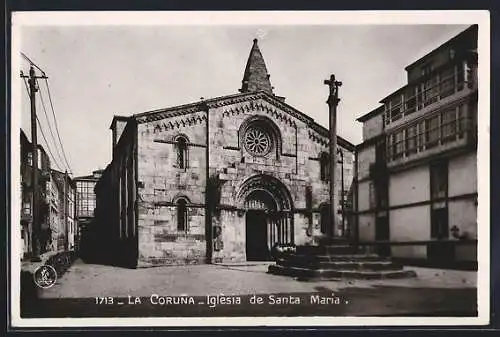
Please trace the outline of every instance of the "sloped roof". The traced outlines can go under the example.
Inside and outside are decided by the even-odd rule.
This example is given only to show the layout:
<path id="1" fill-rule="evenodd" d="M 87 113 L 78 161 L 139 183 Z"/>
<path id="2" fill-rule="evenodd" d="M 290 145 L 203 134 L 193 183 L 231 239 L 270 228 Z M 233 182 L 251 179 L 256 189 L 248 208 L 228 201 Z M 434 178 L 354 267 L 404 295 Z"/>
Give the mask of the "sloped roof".
<path id="1" fill-rule="evenodd" d="M 131 117 L 139 123 L 165 119 L 171 117 L 180 116 L 201 111 L 205 109 L 214 108 L 258 99 L 262 99 L 276 106 L 287 113 L 291 116 L 300 120 L 305 123 L 313 130 L 322 136 L 329 137 L 329 130 L 316 122 L 310 117 L 304 113 L 285 103 L 277 97 L 264 91 L 249 92 L 212 98 L 182 105 L 161 109 L 135 114 Z M 348 149 L 354 151 L 356 145 L 337 135 L 338 144 Z"/>
<path id="2" fill-rule="evenodd" d="M 246 66 L 242 82 L 242 86 L 239 92 L 248 92 L 263 91 L 273 95 L 273 88 L 269 80 L 270 76 L 268 73 L 263 56 L 258 46 L 258 40 L 254 38 L 253 43 Z"/>

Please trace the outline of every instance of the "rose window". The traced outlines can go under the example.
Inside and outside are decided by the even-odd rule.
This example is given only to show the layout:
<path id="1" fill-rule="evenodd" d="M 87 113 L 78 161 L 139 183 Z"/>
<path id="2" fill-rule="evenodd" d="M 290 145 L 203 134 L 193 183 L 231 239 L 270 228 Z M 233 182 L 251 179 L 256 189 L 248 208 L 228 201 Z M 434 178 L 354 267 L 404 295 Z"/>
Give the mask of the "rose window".
<path id="1" fill-rule="evenodd" d="M 271 136 L 268 131 L 260 127 L 254 127 L 248 129 L 245 134 L 244 139 L 244 143 L 246 150 L 252 154 L 262 156 L 267 154 L 271 150 L 272 146 L 272 140 Z"/>

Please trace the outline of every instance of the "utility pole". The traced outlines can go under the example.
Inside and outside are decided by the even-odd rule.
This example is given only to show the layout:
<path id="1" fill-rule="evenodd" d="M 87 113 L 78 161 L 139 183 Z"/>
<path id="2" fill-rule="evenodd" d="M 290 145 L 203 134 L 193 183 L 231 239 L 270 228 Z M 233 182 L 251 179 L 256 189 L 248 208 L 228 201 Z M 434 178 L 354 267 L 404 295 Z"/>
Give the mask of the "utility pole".
<path id="1" fill-rule="evenodd" d="M 36 76 L 34 68 L 31 64 L 30 69 L 29 76 L 25 76 L 21 71 L 21 78 L 28 78 L 31 109 L 31 127 L 32 149 L 32 227 L 31 234 L 32 232 L 31 244 L 32 248 L 31 255 L 31 261 L 36 262 L 40 262 L 41 260 L 40 256 L 41 248 L 41 220 L 39 217 L 39 188 L 38 165 L 38 154 L 36 106 L 36 93 L 38 90 L 36 86 L 36 78 L 47 78 L 44 74 L 41 76 Z"/>
<path id="2" fill-rule="evenodd" d="M 337 137 L 336 130 L 337 107 L 340 100 L 338 97 L 338 92 L 339 88 L 342 84 L 342 82 L 336 80 L 335 75 L 332 74 L 329 80 L 325 80 L 324 84 L 329 86 L 329 95 L 326 102 L 329 107 L 329 134 L 330 138 L 329 147 L 329 159 L 330 187 L 330 219 L 329 234 L 330 238 L 336 236 L 335 231 L 340 231 L 339 225 L 337 219 L 337 205 L 335 201 L 335 182 L 336 160 Z"/>

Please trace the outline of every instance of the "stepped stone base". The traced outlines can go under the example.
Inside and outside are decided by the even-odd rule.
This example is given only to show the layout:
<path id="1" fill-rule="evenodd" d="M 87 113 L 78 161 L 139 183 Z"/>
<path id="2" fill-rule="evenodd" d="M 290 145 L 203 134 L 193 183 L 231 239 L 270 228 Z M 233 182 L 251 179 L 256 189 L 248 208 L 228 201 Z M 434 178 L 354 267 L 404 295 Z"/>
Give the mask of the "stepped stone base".
<path id="1" fill-rule="evenodd" d="M 371 280 L 388 279 L 395 279 L 416 277 L 416 273 L 413 271 L 404 270 L 384 271 L 364 271 L 350 270 L 328 269 L 312 269 L 296 267 L 286 267 L 278 265 L 270 265 L 268 271 L 270 274 L 281 275 L 295 277 L 300 281 L 319 281 L 328 280 L 351 279 Z"/>
<path id="2" fill-rule="evenodd" d="M 294 277 L 302 281 L 352 279 L 377 280 L 380 279 L 395 279 L 416 277 L 416 272 L 409 270 L 403 270 L 402 265 L 395 263 L 389 259 L 381 257 L 375 254 L 369 254 L 362 252 L 355 246 L 343 240 L 338 240 L 323 243 L 317 246 L 298 246 L 295 253 L 286 254 L 276 260 L 276 264 L 268 267 L 268 273 Z"/>

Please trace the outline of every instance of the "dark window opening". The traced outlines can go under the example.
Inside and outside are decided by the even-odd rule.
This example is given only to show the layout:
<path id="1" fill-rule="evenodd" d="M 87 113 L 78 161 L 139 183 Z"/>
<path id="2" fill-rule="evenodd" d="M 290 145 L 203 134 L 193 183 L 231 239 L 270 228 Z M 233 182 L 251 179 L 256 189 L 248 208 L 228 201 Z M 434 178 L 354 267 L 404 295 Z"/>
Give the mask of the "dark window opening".
<path id="1" fill-rule="evenodd" d="M 178 167 L 183 169 L 187 168 L 188 164 L 187 145 L 187 140 L 183 137 L 178 137 L 177 140 L 177 163 Z"/>
<path id="2" fill-rule="evenodd" d="M 438 209 L 433 209 L 431 216 L 431 238 L 438 239 L 446 239 L 449 237 L 448 210 L 447 208 L 440 208 Z"/>
<path id="3" fill-rule="evenodd" d="M 187 206 L 187 201 L 184 199 L 179 199 L 177 202 L 177 227 L 178 231 L 186 231 L 187 229 L 187 219 L 188 221 L 187 213 L 187 209 L 186 204 Z"/>
<path id="4" fill-rule="evenodd" d="M 434 164 L 430 166 L 431 186 L 431 196 L 432 200 L 444 198 L 447 196 L 448 182 L 448 167 L 447 162 L 440 162 Z"/>
<path id="5" fill-rule="evenodd" d="M 330 219 L 329 208 L 328 204 L 323 204 L 320 208 L 320 223 L 321 233 L 326 234 L 328 233 L 329 223 L 330 225 Z"/>
<path id="6" fill-rule="evenodd" d="M 329 166 L 329 156 L 326 152 L 322 152 L 320 156 L 320 177 L 322 181 L 329 181 L 329 175 L 330 171 Z"/>

